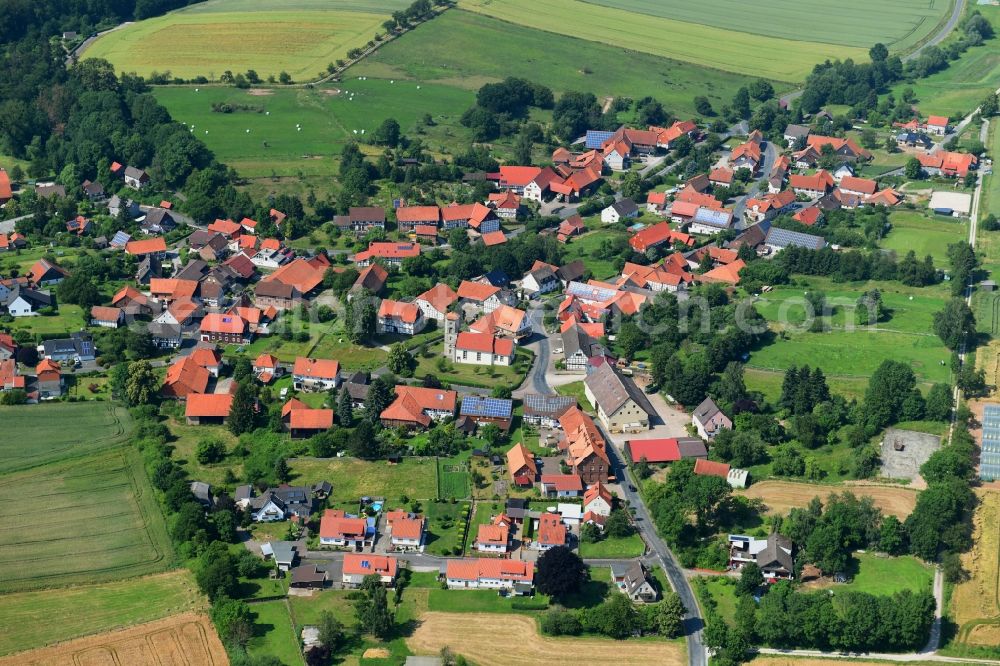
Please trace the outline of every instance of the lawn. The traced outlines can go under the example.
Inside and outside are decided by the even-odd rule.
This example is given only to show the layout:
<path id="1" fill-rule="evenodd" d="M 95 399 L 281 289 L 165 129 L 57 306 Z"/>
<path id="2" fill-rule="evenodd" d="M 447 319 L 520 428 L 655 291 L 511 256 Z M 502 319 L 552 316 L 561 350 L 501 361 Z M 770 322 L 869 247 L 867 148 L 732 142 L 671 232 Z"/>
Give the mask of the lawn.
<path id="1" fill-rule="evenodd" d="M 393 10 L 404 8 L 401 2 L 355 2 L 343 7 L 319 0 L 297 0 L 291 3 L 252 0 L 253 10 L 248 10 L 245 0 L 214 0 L 204 5 L 171 12 L 165 15 L 138 22 L 103 36 L 86 49 L 84 56 L 108 59 L 118 71 L 133 71 L 144 76 L 158 71 L 184 78 L 203 76 L 215 81 L 226 71 L 237 73 L 253 69 L 264 79 L 286 71 L 296 80 L 310 80 L 325 72 L 327 64 L 346 57 L 351 48 L 364 46 L 376 32 L 384 32 L 381 25 Z"/>
<path id="2" fill-rule="evenodd" d="M 251 655 L 270 656 L 279 659 L 282 664 L 293 665 L 304 664 L 299 647 L 299 640 L 292 623 L 285 599 L 255 603 L 250 607 L 255 615 L 253 636 L 246 647 Z"/>
<path id="3" fill-rule="evenodd" d="M 309 328 L 310 338 L 303 342 L 283 340 L 278 334 L 255 339 L 250 345 L 242 347 L 243 352 L 237 352 L 238 346 L 228 345 L 225 350 L 226 355 L 242 353 L 252 360 L 262 353 L 272 353 L 282 361 L 293 362 L 297 356 L 308 356 L 316 358 L 337 359 L 345 370 L 374 370 L 383 365 L 388 353 L 376 346 L 365 346 L 352 344 L 344 334 L 342 324 L 337 322 L 325 324 L 314 324 Z"/>
<path id="4" fill-rule="evenodd" d="M 899 0 L 846 0 L 838 4 L 836 9 L 821 0 L 775 0 L 751 5 L 739 0 L 706 0 L 696 3 L 679 0 L 587 0 L 595 4 L 633 12 L 736 31 L 746 31 L 749 22 L 755 25 L 754 34 L 797 40 L 802 37 L 801 25 L 810 25 L 809 37 L 818 42 L 866 48 L 879 41 L 896 50 L 910 48 L 928 35 L 950 13 L 951 5 L 948 0 L 933 0 L 917 4 L 907 4 L 905 13 L 900 12 L 902 4 Z"/>
<path id="5" fill-rule="evenodd" d="M 585 407 L 589 406 L 589 402 L 586 397 L 585 392 L 585 386 L 583 380 L 581 380 L 554 387 L 556 394 L 575 397 L 580 407 Z"/>
<path id="6" fill-rule="evenodd" d="M 633 51 L 623 51 L 621 46 L 584 41 L 571 34 L 559 34 L 459 10 L 450 10 L 385 46 L 350 69 L 353 78 L 358 75 L 435 82 L 475 91 L 485 83 L 516 75 L 547 86 L 558 93 L 573 90 L 592 91 L 598 98 L 624 96 L 637 99 L 647 95 L 655 97 L 674 113 L 686 116 L 695 115 L 693 97 L 705 94 L 716 109 L 729 102 L 744 80 L 738 75 Z M 484 44 L 503 44 L 506 51 L 518 57 L 498 58 L 493 50 L 480 48 Z"/>
<path id="7" fill-rule="evenodd" d="M 5 628 L 0 634 L 0 655 L 35 648 L 70 639 L 149 621 L 189 610 L 201 610 L 207 608 L 207 602 L 198 590 L 191 573 L 185 569 L 156 575 L 109 583 L 80 585 L 56 590 L 45 590 L 6 594 L 0 607 L 0 625 Z"/>
<path id="8" fill-rule="evenodd" d="M 930 590 L 933 582 L 933 568 L 913 556 L 889 557 L 865 553 L 855 553 L 849 574 L 853 575 L 849 583 L 832 585 L 835 592 L 848 591 L 865 592 L 876 595 L 889 596 L 901 590 L 921 591 Z"/>
<path id="9" fill-rule="evenodd" d="M 710 594 L 716 605 L 716 609 L 719 614 L 727 623 L 732 624 L 735 622 L 736 600 L 734 580 L 724 577 L 704 577 L 699 579 Z"/>
<path id="10" fill-rule="evenodd" d="M 579 259 L 583 259 L 595 279 L 608 279 L 616 274 L 613 263 L 613 259 L 604 259 L 596 256 L 603 243 L 616 237 L 628 238 L 627 232 L 615 230 L 602 229 L 602 230 L 593 231 L 571 239 L 564 253 L 564 259 L 566 263 Z"/>
<path id="11" fill-rule="evenodd" d="M 939 216 L 929 217 L 921 213 L 910 211 L 898 211 L 890 214 L 891 230 L 880 242 L 881 247 L 895 251 L 900 258 L 912 249 L 920 259 L 928 255 L 932 256 L 936 266 L 947 267 L 947 245 L 968 240 L 968 226 L 966 221 L 955 218 Z"/>
<path id="12" fill-rule="evenodd" d="M 333 501 L 356 501 L 363 496 L 383 496 L 392 503 L 404 495 L 411 499 L 431 500 L 437 497 L 437 464 L 435 458 L 403 458 L 399 464 L 391 464 L 385 461 L 365 461 L 348 457 L 332 459 L 296 458 L 288 460 L 296 482 L 312 484 L 324 480 L 330 481 L 333 485 Z"/>
<path id="13" fill-rule="evenodd" d="M 0 568 L 6 573 L 0 580 L 0 591 L 15 591 L 55 585 L 111 580 L 156 572 L 166 568 L 173 562 L 173 554 L 163 518 L 137 452 L 100 452 L 86 458 L 60 462 L 4 476 L 0 492 Z M 28 488 L 36 502 L 24 502 Z"/>
<path id="14" fill-rule="evenodd" d="M 628 537 L 622 538 L 608 537 L 595 543 L 580 542 L 579 555 L 585 559 L 625 559 L 643 556 L 645 546 L 641 538 L 637 533 Z"/>
<path id="15" fill-rule="evenodd" d="M 696 24 L 606 7 L 577 0 L 549 0 L 542 5 L 528 0 L 459 0 L 459 7 L 521 25 L 526 25 L 558 34 L 575 36 L 590 41 L 626 47 L 632 50 L 741 74 L 791 82 L 803 80 L 815 64 L 828 60 L 851 58 L 857 61 L 866 60 L 868 44 L 863 47 L 834 45 L 800 39 L 783 39 Z M 741 7 L 740 14 L 755 22 L 749 8 Z"/>
<path id="16" fill-rule="evenodd" d="M 947 297 L 946 286 L 911 288 L 895 282 L 876 282 L 837 284 L 825 279 L 810 279 L 792 287 L 777 288 L 758 299 L 756 308 L 769 322 L 776 334 L 773 342 L 752 353 L 748 366 L 760 370 L 782 372 L 792 365 L 808 364 L 822 368 L 834 390 L 839 390 L 838 381 L 845 378 L 845 390 L 856 390 L 883 360 L 891 359 L 907 363 L 922 383 L 948 382 L 950 378 L 949 352 L 932 332 L 932 315 L 942 307 Z M 854 303 L 863 292 L 875 288 L 881 290 L 885 304 L 891 311 L 890 318 L 874 328 L 852 328 Z M 833 309 L 829 319 L 830 330 L 819 332 L 804 331 L 802 326 L 805 316 L 803 292 L 810 288 L 822 290 Z M 764 380 L 761 389 L 773 397 L 776 379 Z"/>
<path id="17" fill-rule="evenodd" d="M 224 460 L 220 463 L 208 464 L 199 463 L 195 456 L 197 444 L 204 439 L 218 439 L 225 443 L 228 450 L 232 450 L 238 440 L 225 426 L 215 425 L 187 425 L 184 420 L 170 418 L 167 425 L 175 438 L 170 444 L 174 447 L 172 458 L 183 466 L 191 478 L 209 483 L 214 486 L 224 485 L 225 469 L 232 469 L 237 476 L 242 472 L 242 463 L 237 460 Z"/>
<path id="18" fill-rule="evenodd" d="M 463 539 L 465 520 L 470 506 L 469 502 L 460 502 L 453 504 L 445 502 L 425 502 L 423 508 L 423 512 L 428 521 L 427 553 L 441 555 L 454 555 L 457 547 L 460 553 L 464 545 Z"/>
<path id="19" fill-rule="evenodd" d="M 180 86 L 157 87 L 154 93 L 175 120 L 193 126 L 193 131 L 221 160 L 247 177 L 335 175 L 338 156 L 349 141 L 363 139 L 362 130 L 368 135 L 387 118 L 397 119 L 404 133 L 413 135 L 419 121 L 428 113 L 437 125 L 455 128 L 458 136 L 446 142 L 429 142 L 432 150 L 460 150 L 467 132 L 458 125 L 458 116 L 474 102 L 471 92 L 450 86 L 424 83 L 418 86 L 413 81 L 351 78 L 329 88 L 273 88 L 264 94 L 228 87 Z M 229 113 L 212 112 L 212 104 L 242 105 L 250 108 Z"/>
<path id="20" fill-rule="evenodd" d="M 122 444 L 133 427 L 132 419 L 125 408 L 108 403 L 53 403 L 41 405 L 26 405 L 11 407 L 0 407 L 0 421 L 3 425 L 3 435 L 0 439 L 0 475 L 53 462 L 81 456 Z"/>
<path id="21" fill-rule="evenodd" d="M 69 304 L 58 304 L 57 315 L 41 315 L 18 317 L 8 324 L 13 331 L 24 329 L 37 336 L 44 336 L 48 338 L 59 336 L 68 337 L 70 333 L 80 330 L 89 325 L 89 318 L 84 316 L 83 310 L 80 306 Z"/>
<path id="22" fill-rule="evenodd" d="M 442 354 L 443 342 L 428 347 L 425 351 L 414 356 L 418 363 L 413 373 L 415 377 L 422 377 L 428 374 L 434 375 L 445 382 L 487 389 L 500 385 L 508 386 L 513 389 L 521 385 L 532 363 L 533 353 L 525 348 L 517 348 L 514 364 L 510 366 L 486 366 L 464 363 L 459 363 L 446 359 Z"/>
<path id="23" fill-rule="evenodd" d="M 461 499 L 469 497 L 470 487 L 470 475 L 467 461 L 458 461 L 450 459 L 438 459 L 438 475 L 439 483 L 438 496 L 442 499 Z"/>
<path id="24" fill-rule="evenodd" d="M 544 609 L 548 604 L 548 598 L 538 593 L 529 599 L 506 597 L 500 597 L 495 590 L 454 590 L 430 589 L 428 596 L 428 610 L 433 611 L 467 613 L 510 613 L 537 612 Z M 514 604 L 529 604 L 533 607 L 538 606 L 537 610 L 525 610 L 514 608 Z"/>

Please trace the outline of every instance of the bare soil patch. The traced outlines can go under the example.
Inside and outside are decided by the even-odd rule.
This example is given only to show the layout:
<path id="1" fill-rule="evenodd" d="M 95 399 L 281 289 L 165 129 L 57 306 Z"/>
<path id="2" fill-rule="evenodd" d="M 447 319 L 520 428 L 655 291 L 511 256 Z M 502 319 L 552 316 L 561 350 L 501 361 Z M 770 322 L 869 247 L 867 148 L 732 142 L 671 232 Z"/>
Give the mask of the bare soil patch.
<path id="1" fill-rule="evenodd" d="M 541 664 L 575 666 L 581 663 L 614 663 L 618 665 L 644 666 L 648 664 L 677 665 L 687 663 L 683 648 L 679 643 L 635 641 L 624 642 L 605 639 L 544 637 L 539 634 L 535 620 L 529 617 L 512 615 L 428 612 L 421 616 L 420 625 L 407 641 L 408 647 L 416 653 L 437 655 L 444 646 L 482 666 L 508 666 Z"/>
<path id="2" fill-rule="evenodd" d="M 255 88 L 248 90 L 248 94 L 252 96 L 268 96 L 274 94 L 274 92 L 272 89 Z"/>
<path id="3" fill-rule="evenodd" d="M 993 647 L 1000 645 L 1000 624 L 982 624 L 972 628 L 965 640 L 967 644 Z"/>
<path id="4" fill-rule="evenodd" d="M 161 666 L 167 664 L 183 664 L 205 666 L 228 666 L 228 657 L 208 617 L 202 614 L 186 613 L 118 631 L 102 633 L 52 646 L 0 658 L 0 666 L 61 666 L 67 664 L 82 666 L 116 664 L 135 666 Z"/>
<path id="5" fill-rule="evenodd" d="M 362 659 L 386 659 L 391 657 L 391 654 L 389 650 L 385 648 L 368 648 L 362 655 Z"/>
<path id="6" fill-rule="evenodd" d="M 894 515 L 901 519 L 909 515 L 915 506 L 917 493 L 914 489 L 903 487 L 862 484 L 845 484 L 837 486 L 770 480 L 766 480 L 754 484 L 746 490 L 738 490 L 737 494 L 752 498 L 759 498 L 764 501 L 768 513 L 785 513 L 792 508 L 805 508 L 816 495 L 824 501 L 829 495 L 849 491 L 859 496 L 870 496 L 883 513 Z"/>
<path id="7" fill-rule="evenodd" d="M 332 88 L 334 89 L 323 89 L 322 93 L 329 96 L 333 96 L 338 95 L 342 92 L 341 89 L 337 88 Z"/>

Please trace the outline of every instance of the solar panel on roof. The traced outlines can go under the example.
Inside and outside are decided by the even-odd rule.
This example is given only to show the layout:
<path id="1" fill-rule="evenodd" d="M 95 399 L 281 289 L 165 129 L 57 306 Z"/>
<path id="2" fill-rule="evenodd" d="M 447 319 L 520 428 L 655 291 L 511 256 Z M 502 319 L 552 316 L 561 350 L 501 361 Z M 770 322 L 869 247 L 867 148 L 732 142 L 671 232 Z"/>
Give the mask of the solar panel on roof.
<path id="1" fill-rule="evenodd" d="M 607 140 L 612 137 L 615 133 L 610 131 L 602 131 L 588 130 L 586 134 L 585 141 L 586 148 L 591 149 L 600 149 Z"/>

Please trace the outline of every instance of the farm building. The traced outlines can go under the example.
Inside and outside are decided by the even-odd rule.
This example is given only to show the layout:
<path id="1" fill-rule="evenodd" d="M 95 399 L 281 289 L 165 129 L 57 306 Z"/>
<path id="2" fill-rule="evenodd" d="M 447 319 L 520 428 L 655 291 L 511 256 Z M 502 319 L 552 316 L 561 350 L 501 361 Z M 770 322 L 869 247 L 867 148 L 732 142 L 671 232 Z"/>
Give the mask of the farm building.
<path id="1" fill-rule="evenodd" d="M 633 464 L 643 460 L 652 464 L 672 462 L 685 458 L 707 458 L 707 450 L 703 441 L 699 438 L 687 437 L 664 438 L 641 440 L 628 440 L 625 445 L 625 454 Z"/>

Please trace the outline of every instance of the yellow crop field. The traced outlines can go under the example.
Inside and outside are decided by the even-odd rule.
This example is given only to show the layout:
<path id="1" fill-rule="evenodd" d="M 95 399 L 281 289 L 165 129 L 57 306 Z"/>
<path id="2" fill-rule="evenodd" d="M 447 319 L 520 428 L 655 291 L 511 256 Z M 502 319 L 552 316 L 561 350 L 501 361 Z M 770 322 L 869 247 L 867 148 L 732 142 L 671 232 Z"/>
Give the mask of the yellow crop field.
<path id="1" fill-rule="evenodd" d="M 525 26 L 593 41 L 722 70 L 787 82 L 803 81 L 814 65 L 829 59 L 867 60 L 867 50 L 862 48 L 764 36 L 643 14 L 587 3 L 580 0 L 547 0 L 542 3 L 531 0 L 458 0 L 461 8 Z"/>
<path id="2" fill-rule="evenodd" d="M 969 574 L 969 579 L 955 586 L 951 601 L 954 620 L 959 628 L 958 641 L 970 644 L 995 646 L 1000 635 L 1000 555 L 1000 491 L 981 489 L 976 491 L 980 502 L 974 513 L 974 547 L 962 556 L 963 567 Z"/>
<path id="3" fill-rule="evenodd" d="M 325 11 L 262 10 L 250 12 L 208 12 L 180 11 L 136 23 L 102 36 L 86 49 L 84 57 L 105 58 L 118 70 L 147 75 L 155 71 L 187 79 L 202 76 L 215 80 L 227 70 L 237 73 L 253 69 L 263 78 L 286 71 L 297 81 L 314 79 L 331 62 L 344 57 L 351 48 L 364 46 L 380 29 L 386 15 L 366 12 L 329 10 Z"/>

